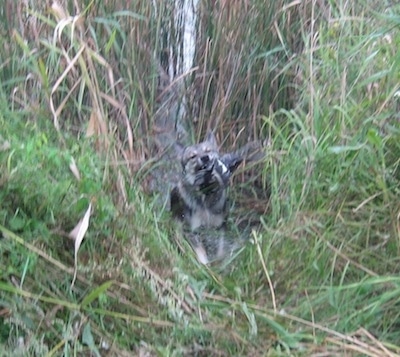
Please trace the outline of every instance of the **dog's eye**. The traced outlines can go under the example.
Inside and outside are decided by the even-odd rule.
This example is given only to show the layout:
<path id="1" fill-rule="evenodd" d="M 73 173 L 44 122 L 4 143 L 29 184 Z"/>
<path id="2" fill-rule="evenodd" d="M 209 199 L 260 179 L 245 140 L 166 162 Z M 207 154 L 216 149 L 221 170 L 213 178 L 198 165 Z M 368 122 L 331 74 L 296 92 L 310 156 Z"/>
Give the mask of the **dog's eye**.
<path id="1" fill-rule="evenodd" d="M 194 151 L 189 152 L 189 158 L 191 159 L 195 158 L 198 154 L 197 150 L 192 150 Z"/>
<path id="2" fill-rule="evenodd" d="M 194 151 L 186 151 L 183 156 L 185 161 L 189 161 L 189 160 L 194 158 L 196 156 L 196 152 Z"/>

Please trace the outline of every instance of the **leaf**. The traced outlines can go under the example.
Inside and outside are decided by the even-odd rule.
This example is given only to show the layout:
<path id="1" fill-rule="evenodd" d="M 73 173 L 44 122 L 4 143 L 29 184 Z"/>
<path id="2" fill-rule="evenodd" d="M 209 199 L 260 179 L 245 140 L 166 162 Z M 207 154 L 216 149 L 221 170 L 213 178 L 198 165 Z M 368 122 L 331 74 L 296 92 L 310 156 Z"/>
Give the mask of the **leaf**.
<path id="1" fill-rule="evenodd" d="M 51 6 L 50 9 L 51 13 L 58 19 L 56 20 L 61 20 L 67 18 L 68 16 L 66 12 L 62 6 L 57 1 L 53 1 Z"/>
<path id="2" fill-rule="evenodd" d="M 108 131 L 107 126 L 104 120 L 103 116 L 101 112 L 98 108 L 93 108 L 92 112 L 91 113 L 88 125 L 86 132 L 86 136 L 87 138 L 91 137 L 95 135 L 102 135 L 102 134 L 106 135 Z"/>
<path id="3" fill-rule="evenodd" d="M 97 298 L 105 291 L 109 289 L 109 288 L 113 283 L 113 281 L 108 281 L 97 287 L 93 290 L 87 295 L 86 295 L 82 301 L 81 306 L 82 307 L 84 307 L 91 303 L 91 302 Z"/>
<path id="4" fill-rule="evenodd" d="M 87 345 L 89 348 L 96 356 L 101 357 L 101 356 L 95 344 L 93 336 L 91 330 L 90 323 L 86 324 L 83 330 L 82 337 L 82 343 Z"/>
<path id="5" fill-rule="evenodd" d="M 250 326 L 250 334 L 256 337 L 258 329 L 254 313 L 250 312 L 245 302 L 241 303 L 242 309 L 249 322 Z"/>
<path id="6" fill-rule="evenodd" d="M 298 335 L 294 334 L 290 332 L 283 326 L 273 319 L 263 315 L 263 319 L 271 328 L 278 335 L 281 342 L 287 344 L 289 348 L 298 348 Z"/>
<path id="7" fill-rule="evenodd" d="M 74 254 L 75 268 L 74 276 L 73 280 L 71 284 L 71 288 L 72 288 L 76 279 L 77 269 L 77 256 L 80 246 L 87 231 L 89 225 L 89 221 L 91 213 L 91 209 L 92 207 L 90 202 L 89 206 L 84 216 L 70 233 L 70 237 L 75 240 L 75 246 L 74 250 L 75 250 Z"/>
<path id="8" fill-rule="evenodd" d="M 16 216 L 15 216 L 10 219 L 9 224 L 11 230 L 16 231 L 20 230 L 24 228 L 26 224 L 26 222 L 23 218 Z"/>
<path id="9" fill-rule="evenodd" d="M 71 171 L 77 180 L 80 181 L 81 179 L 79 170 L 73 157 L 72 156 L 70 162 L 69 167 Z"/>
<path id="10" fill-rule="evenodd" d="M 96 115 L 94 111 L 92 111 L 90 117 L 87 128 L 86 133 L 86 137 L 88 138 L 94 136 L 92 135 L 97 135 L 99 131 L 98 126 L 98 121 L 96 117 Z"/>
<path id="11" fill-rule="evenodd" d="M 350 151 L 357 151 L 364 147 L 364 144 L 357 144 L 359 145 L 349 146 L 333 146 L 328 149 L 329 152 L 331 153 L 338 154 Z"/>
<path id="12" fill-rule="evenodd" d="M 376 147 L 381 148 L 382 148 L 382 139 L 377 130 L 373 129 L 369 129 L 367 133 L 367 138 L 370 143 Z"/>

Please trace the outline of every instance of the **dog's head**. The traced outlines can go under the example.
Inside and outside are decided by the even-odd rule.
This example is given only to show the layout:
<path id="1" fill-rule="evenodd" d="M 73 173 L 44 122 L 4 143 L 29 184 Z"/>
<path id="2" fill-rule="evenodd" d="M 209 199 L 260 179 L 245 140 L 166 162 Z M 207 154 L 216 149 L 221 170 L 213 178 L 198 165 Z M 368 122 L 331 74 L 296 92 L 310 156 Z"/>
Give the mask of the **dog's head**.
<path id="1" fill-rule="evenodd" d="M 182 152 L 181 161 L 183 173 L 188 182 L 192 184 L 196 184 L 198 179 L 203 176 L 206 176 L 212 172 L 214 168 L 216 161 L 219 157 L 219 153 L 218 148 L 215 137 L 213 133 L 209 133 L 204 141 L 198 144 L 186 147 Z"/>
<path id="2" fill-rule="evenodd" d="M 184 180 L 191 185 L 198 186 L 205 190 L 209 185 L 214 186 L 216 184 L 220 186 L 227 187 L 229 183 L 229 180 L 233 173 L 242 161 L 242 157 L 234 153 L 231 153 L 220 156 L 217 144 L 216 139 L 213 133 L 209 133 L 204 141 L 198 144 L 186 147 L 182 151 L 181 158 Z"/>

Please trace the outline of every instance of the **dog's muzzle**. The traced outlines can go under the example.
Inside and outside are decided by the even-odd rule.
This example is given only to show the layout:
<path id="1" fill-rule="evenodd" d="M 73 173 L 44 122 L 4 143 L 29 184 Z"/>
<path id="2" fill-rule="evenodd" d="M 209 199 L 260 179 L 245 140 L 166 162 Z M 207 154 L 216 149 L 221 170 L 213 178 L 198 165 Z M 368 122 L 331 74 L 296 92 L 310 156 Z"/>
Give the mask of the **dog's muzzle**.
<path id="1" fill-rule="evenodd" d="M 200 158 L 200 165 L 199 170 L 202 170 L 209 171 L 213 170 L 215 160 L 210 158 L 210 156 L 209 155 L 205 155 Z"/>

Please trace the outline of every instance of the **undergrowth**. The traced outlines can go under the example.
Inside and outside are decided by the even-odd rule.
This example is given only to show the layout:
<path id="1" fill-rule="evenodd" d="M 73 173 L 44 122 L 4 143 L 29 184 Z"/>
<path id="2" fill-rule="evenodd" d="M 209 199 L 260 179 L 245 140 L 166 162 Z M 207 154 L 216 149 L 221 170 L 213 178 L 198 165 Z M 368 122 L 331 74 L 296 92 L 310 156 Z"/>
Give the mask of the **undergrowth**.
<path id="1" fill-rule="evenodd" d="M 6 2 L 0 14 L 0 334 L 1 356 L 78 355 L 315 356 L 400 356 L 400 298 L 399 185 L 400 128 L 399 123 L 399 5 L 369 0 L 334 4 L 326 1 L 224 2 L 201 2 L 193 6 L 197 10 L 193 66 L 183 69 L 184 14 L 181 1 L 83 2 L 80 8 L 70 2 Z M 163 159 L 157 141 L 164 128 L 163 120 L 184 126 L 193 140 L 200 140 L 208 129 L 214 129 L 226 152 L 251 140 L 262 140 L 266 158 L 251 169 L 239 168 L 232 189 L 236 214 L 257 214 L 257 224 L 247 245 L 231 260 L 210 266 L 200 265 L 186 242 L 178 242 L 163 188 L 155 190 L 149 177 Z M 89 227 L 78 252 L 76 279 L 74 283 L 74 243 L 70 233 L 92 205 Z"/>

